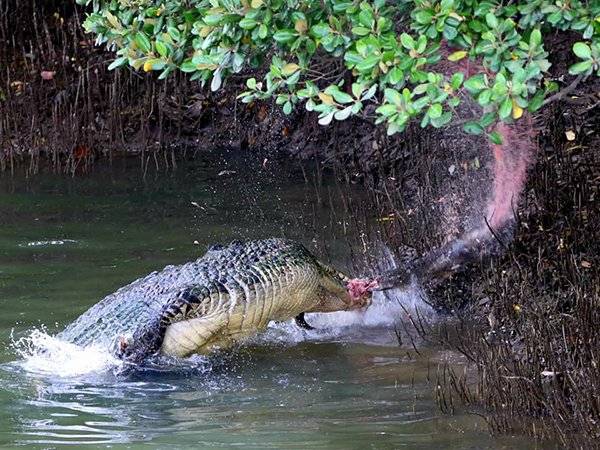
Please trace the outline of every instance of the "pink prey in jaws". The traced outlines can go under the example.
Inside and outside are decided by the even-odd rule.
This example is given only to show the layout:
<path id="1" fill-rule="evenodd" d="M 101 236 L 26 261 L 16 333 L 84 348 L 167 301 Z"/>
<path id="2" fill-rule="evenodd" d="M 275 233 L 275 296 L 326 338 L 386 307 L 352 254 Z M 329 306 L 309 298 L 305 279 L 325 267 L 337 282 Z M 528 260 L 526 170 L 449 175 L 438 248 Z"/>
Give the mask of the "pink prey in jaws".
<path id="1" fill-rule="evenodd" d="M 349 280 L 346 285 L 349 294 L 352 300 L 356 304 L 365 304 L 362 306 L 369 306 L 372 292 L 380 287 L 379 281 L 376 279 L 369 279 L 355 278 Z"/>
<path id="2" fill-rule="evenodd" d="M 380 284 L 377 279 L 368 279 L 354 278 L 348 280 L 346 283 L 346 289 L 348 293 L 349 301 L 346 305 L 345 310 L 354 310 L 366 308 L 371 304 L 372 291 L 378 290 Z M 314 330 L 314 328 L 305 321 L 305 313 L 301 313 L 295 317 L 295 323 L 300 327 L 309 330 Z"/>

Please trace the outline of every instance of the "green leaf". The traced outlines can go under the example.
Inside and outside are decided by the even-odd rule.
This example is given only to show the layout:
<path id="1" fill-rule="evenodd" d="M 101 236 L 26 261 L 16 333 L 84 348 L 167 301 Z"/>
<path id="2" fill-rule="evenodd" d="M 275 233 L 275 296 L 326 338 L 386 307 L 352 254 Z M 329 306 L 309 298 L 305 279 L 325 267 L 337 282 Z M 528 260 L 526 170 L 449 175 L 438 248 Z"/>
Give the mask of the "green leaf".
<path id="1" fill-rule="evenodd" d="M 485 19 L 487 24 L 490 29 L 494 30 L 498 28 L 499 24 L 498 20 L 495 15 L 494 13 L 490 12 L 486 14 Z"/>
<path id="2" fill-rule="evenodd" d="M 391 115 L 396 113 L 398 110 L 396 106 L 391 104 L 385 104 L 376 109 L 377 113 L 383 116 L 391 116 Z"/>
<path id="3" fill-rule="evenodd" d="M 373 84 L 367 91 L 362 97 L 361 100 L 367 100 L 372 98 L 375 94 L 377 90 L 378 86 L 377 84 Z"/>
<path id="4" fill-rule="evenodd" d="M 345 53 L 344 57 L 344 61 L 350 65 L 350 66 L 354 66 L 363 61 L 363 57 L 361 56 L 356 52 L 352 51 L 349 51 Z"/>
<path id="5" fill-rule="evenodd" d="M 334 114 L 334 118 L 339 121 L 345 120 L 346 119 L 351 115 L 352 111 L 352 106 L 348 106 L 342 110 L 338 111 Z"/>
<path id="6" fill-rule="evenodd" d="M 452 114 L 448 111 L 447 111 L 438 117 L 434 118 L 430 116 L 431 118 L 431 123 L 435 128 L 439 128 L 445 125 L 450 122 L 452 118 Z"/>
<path id="7" fill-rule="evenodd" d="M 188 73 L 195 72 L 198 70 L 196 64 L 193 63 L 191 59 L 185 61 L 181 64 L 180 69 L 183 72 Z"/>
<path id="8" fill-rule="evenodd" d="M 484 114 L 478 123 L 482 128 L 486 128 L 496 121 L 497 117 L 495 113 L 493 112 L 487 112 L 489 113 Z"/>
<path id="9" fill-rule="evenodd" d="M 471 77 L 464 82 L 464 87 L 472 94 L 476 94 L 487 87 L 486 83 L 486 79 L 484 74 L 478 74 Z"/>
<path id="10" fill-rule="evenodd" d="M 464 80 L 464 74 L 461 72 L 456 72 L 452 77 L 450 81 L 450 84 L 453 90 L 458 90 L 462 84 Z"/>
<path id="11" fill-rule="evenodd" d="M 162 71 L 158 78 L 159 80 L 163 80 L 167 78 L 168 76 L 172 71 L 174 67 L 175 66 L 168 66 Z"/>
<path id="12" fill-rule="evenodd" d="M 364 59 L 356 65 L 356 69 L 361 72 L 365 72 L 370 70 L 378 64 L 381 58 L 379 55 L 371 55 Z"/>
<path id="13" fill-rule="evenodd" d="M 244 17 L 238 24 L 242 29 L 249 30 L 254 28 L 259 24 L 256 20 Z"/>
<path id="14" fill-rule="evenodd" d="M 216 91 L 221 87 L 222 83 L 222 79 L 221 72 L 220 70 L 216 70 L 213 75 L 213 76 L 210 87 L 212 92 Z"/>
<path id="15" fill-rule="evenodd" d="M 401 44 L 407 49 L 410 50 L 414 49 L 415 45 L 415 41 L 414 40 L 411 36 L 406 33 L 402 33 L 400 37 Z"/>
<path id="16" fill-rule="evenodd" d="M 404 78 L 404 74 L 402 70 L 398 67 L 394 67 L 389 73 L 389 80 L 391 84 L 397 84 L 401 82 Z"/>
<path id="17" fill-rule="evenodd" d="M 392 122 L 388 124 L 387 132 L 386 132 L 388 136 L 394 135 L 395 134 L 404 130 L 405 126 L 394 122 Z"/>
<path id="18" fill-rule="evenodd" d="M 161 57 L 166 58 L 168 55 L 169 54 L 169 50 L 167 46 L 161 41 L 156 41 L 155 45 L 156 49 L 160 56 L 163 56 Z"/>
<path id="19" fill-rule="evenodd" d="M 352 93 L 354 96 L 354 97 L 358 99 L 364 90 L 364 86 L 362 84 L 358 83 L 353 83 L 351 87 Z"/>
<path id="20" fill-rule="evenodd" d="M 529 104 L 528 109 L 530 112 L 534 112 L 538 110 L 542 105 L 545 97 L 544 92 L 543 90 L 539 90 L 530 101 Z"/>
<path id="21" fill-rule="evenodd" d="M 583 61 L 570 66 L 569 71 L 570 74 L 574 75 L 584 73 L 591 71 L 593 65 L 593 61 L 591 60 L 586 60 L 588 61 Z"/>
<path id="22" fill-rule="evenodd" d="M 432 21 L 433 17 L 432 13 L 426 10 L 421 10 L 416 13 L 414 17 L 416 21 L 420 24 L 425 25 L 430 24 Z"/>
<path id="23" fill-rule="evenodd" d="M 223 14 L 209 14 L 203 17 L 203 19 L 204 23 L 210 26 L 215 26 L 220 25 L 224 18 Z M 171 34 L 171 28 L 169 28 L 169 34 Z"/>
<path id="24" fill-rule="evenodd" d="M 483 133 L 484 129 L 476 122 L 466 122 L 463 127 L 464 131 L 470 134 L 479 135 Z"/>
<path id="25" fill-rule="evenodd" d="M 334 117 L 335 112 L 333 111 L 320 118 L 318 122 L 319 124 L 324 126 L 330 124 L 332 120 Z"/>
<path id="26" fill-rule="evenodd" d="M 506 97 L 502 102 L 499 107 L 498 112 L 499 117 L 504 120 L 505 119 L 509 117 L 512 111 L 512 101 L 510 97 Z"/>
<path id="27" fill-rule="evenodd" d="M 276 42 L 281 43 L 288 43 L 294 40 L 298 35 L 299 34 L 295 31 L 290 29 L 284 29 L 277 31 L 273 36 L 273 38 Z"/>
<path id="28" fill-rule="evenodd" d="M 330 26 L 322 22 L 316 24 L 312 26 L 310 30 L 313 35 L 314 36 L 318 38 L 322 38 L 329 34 L 331 30 Z"/>
<path id="29" fill-rule="evenodd" d="M 292 111 L 292 106 L 291 102 L 287 101 L 284 105 L 283 107 L 283 111 L 285 115 L 290 115 Z"/>
<path id="30" fill-rule="evenodd" d="M 359 22 L 366 27 L 370 29 L 373 27 L 374 23 L 374 17 L 372 11 L 368 10 L 362 10 L 359 14 L 358 19 L 359 17 Z"/>
<path id="31" fill-rule="evenodd" d="M 353 7 L 355 5 L 351 2 L 341 2 L 337 3 L 334 3 L 334 4 L 333 8 L 334 12 L 346 12 L 348 9 Z"/>
<path id="32" fill-rule="evenodd" d="M 457 28 L 446 25 L 443 30 L 443 35 L 446 40 L 451 41 L 455 39 L 457 37 L 458 33 Z"/>
<path id="33" fill-rule="evenodd" d="M 562 20 L 562 16 L 563 18 L 561 11 L 557 11 L 547 16 L 547 21 L 554 25 L 555 25 Z"/>
<path id="34" fill-rule="evenodd" d="M 426 50 L 427 42 L 427 37 L 424 35 L 420 35 L 417 41 L 416 49 L 415 49 L 417 53 L 421 54 L 422 53 Z"/>
<path id="35" fill-rule="evenodd" d="M 167 32 L 170 37 L 175 41 L 180 41 L 181 37 L 181 33 L 180 32 L 177 28 L 173 26 L 169 26 L 168 28 L 167 26 Z"/>
<path id="36" fill-rule="evenodd" d="M 488 136 L 491 142 L 497 145 L 502 145 L 503 141 L 501 136 L 498 132 L 494 131 L 488 134 Z"/>
<path id="37" fill-rule="evenodd" d="M 387 101 L 399 107 L 402 103 L 402 97 L 400 93 L 396 90 L 388 88 L 386 88 L 384 92 L 384 95 Z"/>
<path id="38" fill-rule="evenodd" d="M 348 94 L 339 90 L 334 90 L 331 94 L 334 98 L 336 102 L 343 104 L 345 104 L 353 102 L 353 98 Z"/>
<path id="39" fill-rule="evenodd" d="M 578 42 L 573 45 L 573 51 L 579 58 L 584 59 L 590 59 L 592 56 L 591 49 L 586 43 L 580 42 Z"/>
<path id="40" fill-rule="evenodd" d="M 116 59 L 108 66 L 108 70 L 113 70 L 125 64 L 128 60 L 128 58 L 126 57 L 121 57 Z"/>
<path id="41" fill-rule="evenodd" d="M 490 103 L 492 94 L 492 90 L 491 89 L 488 89 L 481 91 L 477 98 L 478 103 L 482 106 L 486 106 Z"/>
<path id="42" fill-rule="evenodd" d="M 368 35 L 371 31 L 370 29 L 362 26 L 357 26 L 359 27 L 353 27 L 352 29 L 352 33 L 358 36 L 364 36 Z"/>
<path id="43" fill-rule="evenodd" d="M 531 33 L 529 43 L 530 41 L 530 45 L 538 46 L 542 43 L 542 38 L 541 33 L 539 29 L 534 29 Z"/>
<path id="44" fill-rule="evenodd" d="M 142 52 L 146 53 L 150 53 L 152 49 L 151 44 L 147 36 L 143 33 L 141 32 L 137 32 L 134 39 L 136 45 Z"/>
<path id="45" fill-rule="evenodd" d="M 264 24 L 262 24 L 259 26 L 258 33 L 259 38 L 264 39 L 267 37 L 268 33 L 268 29 L 266 25 Z"/>
<path id="46" fill-rule="evenodd" d="M 443 110 L 442 105 L 438 103 L 434 103 L 436 104 L 432 104 L 428 110 L 428 115 L 429 115 L 431 119 L 435 119 L 441 117 Z"/>

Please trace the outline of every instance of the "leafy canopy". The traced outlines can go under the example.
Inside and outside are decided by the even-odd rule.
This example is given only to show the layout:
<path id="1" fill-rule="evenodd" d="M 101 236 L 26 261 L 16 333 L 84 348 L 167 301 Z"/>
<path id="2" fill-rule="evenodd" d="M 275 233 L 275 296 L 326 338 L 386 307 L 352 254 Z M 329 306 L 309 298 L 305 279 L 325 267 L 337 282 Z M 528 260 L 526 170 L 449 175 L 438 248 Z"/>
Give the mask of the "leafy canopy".
<path id="1" fill-rule="evenodd" d="M 389 134 L 402 131 L 411 120 L 420 120 L 421 126 L 441 127 L 450 122 L 465 93 L 473 97 L 484 109 L 479 120 L 464 122 L 466 132 L 480 134 L 490 130 L 494 122 L 520 119 L 525 109 L 533 112 L 541 107 L 546 96 L 558 87 L 543 78 L 550 66 L 542 37 L 553 30 L 572 30 L 581 34 L 581 40 L 572 47 L 578 60 L 568 71 L 581 76 L 600 75 L 600 2 L 577 0 L 531 0 L 527 1 L 467 0 L 167 0 L 76 0 L 81 4 L 93 4 L 84 27 L 96 35 L 98 44 L 106 44 L 118 54 L 110 69 L 128 64 L 136 70 L 158 71 L 162 80 L 175 70 L 190 73 L 191 79 L 210 84 L 211 90 L 219 90 L 227 76 L 241 72 L 255 76 L 246 80 L 247 90 L 240 95 L 244 103 L 273 97 L 287 115 L 300 103 L 319 114 L 319 123 L 323 125 L 355 115 L 364 115 L 386 125 Z M 459 71 L 449 75 L 437 70 L 444 44 L 453 49 L 447 58 L 452 62 L 481 58 L 486 71 L 467 78 Z M 259 80 L 255 78 L 267 61 L 270 69 Z M 500 136 L 493 132 L 488 135 L 493 142 L 500 142 Z"/>

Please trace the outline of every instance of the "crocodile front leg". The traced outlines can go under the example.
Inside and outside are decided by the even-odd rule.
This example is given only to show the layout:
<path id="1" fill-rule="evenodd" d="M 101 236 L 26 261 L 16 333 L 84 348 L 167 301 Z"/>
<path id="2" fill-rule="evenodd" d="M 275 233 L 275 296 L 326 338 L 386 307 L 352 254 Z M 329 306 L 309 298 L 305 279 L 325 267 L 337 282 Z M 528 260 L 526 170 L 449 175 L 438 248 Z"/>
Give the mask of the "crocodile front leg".
<path id="1" fill-rule="evenodd" d="M 131 337 L 120 336 L 118 339 L 116 353 L 118 357 L 128 362 L 138 364 L 148 357 L 158 353 L 164 345 L 164 341 L 167 337 L 171 338 L 177 335 L 179 340 L 185 342 L 186 337 L 181 328 L 176 328 L 181 332 L 174 334 L 169 329 L 174 325 L 181 322 L 189 322 L 189 319 L 195 319 L 205 314 L 213 291 L 203 286 L 183 289 L 173 295 L 173 299 L 165 304 L 155 318 L 134 332 Z M 198 336 L 193 338 L 199 341 L 199 345 L 203 344 L 202 338 Z M 166 353 L 175 355 L 182 352 L 171 351 Z M 184 348 L 194 347 L 194 344 L 188 343 Z M 170 344 L 170 349 L 176 344 Z"/>

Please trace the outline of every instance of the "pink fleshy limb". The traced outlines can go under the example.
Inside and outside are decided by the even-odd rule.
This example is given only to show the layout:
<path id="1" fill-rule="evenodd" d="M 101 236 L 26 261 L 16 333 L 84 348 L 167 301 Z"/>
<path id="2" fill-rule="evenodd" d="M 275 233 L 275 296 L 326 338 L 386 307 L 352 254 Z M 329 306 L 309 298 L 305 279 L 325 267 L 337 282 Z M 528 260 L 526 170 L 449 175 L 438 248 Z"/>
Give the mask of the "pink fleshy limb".
<path id="1" fill-rule="evenodd" d="M 531 123 L 531 118 L 527 116 L 522 118 L 520 123 L 514 124 L 498 123 L 494 130 L 499 133 L 503 141 L 501 145 L 491 145 L 492 152 L 494 157 L 493 180 L 493 186 L 492 195 L 489 201 L 486 214 L 489 225 L 492 229 L 497 230 L 514 219 L 514 210 L 525 185 L 528 171 L 536 152 L 535 142 L 532 138 Z"/>
<path id="2" fill-rule="evenodd" d="M 404 286 L 410 282 L 413 276 L 422 281 L 434 285 L 446 279 L 469 262 L 480 260 L 483 256 L 488 256 L 498 248 L 498 236 L 502 237 L 502 231 L 510 231 L 515 219 L 515 211 L 526 184 L 528 170 L 535 161 L 537 149 L 536 132 L 531 115 L 524 113 L 520 119 L 508 123 L 498 122 L 493 129 L 501 138 L 501 144 L 489 143 L 487 149 L 493 157 L 493 177 L 486 205 L 474 226 L 441 247 L 432 250 L 411 263 L 410 270 L 396 269 L 385 275 L 381 280 L 380 289 L 390 286 Z M 434 68 L 449 77 L 458 72 L 462 72 L 466 78 L 478 74 L 489 74 L 481 59 L 472 60 L 465 58 L 458 61 L 452 61 L 448 58 L 456 49 L 443 40 L 440 50 L 442 57 Z M 357 280 L 357 287 L 349 286 L 350 295 L 360 295 L 364 290 L 364 280 Z"/>
<path id="3" fill-rule="evenodd" d="M 353 300 L 360 300 L 366 297 L 370 297 L 372 290 L 379 287 L 379 282 L 375 279 L 365 279 L 355 278 L 348 281 L 347 286 L 348 291 L 350 295 Z"/>

